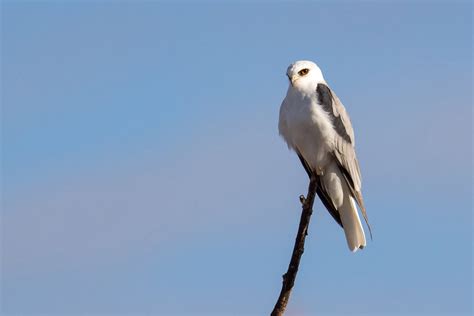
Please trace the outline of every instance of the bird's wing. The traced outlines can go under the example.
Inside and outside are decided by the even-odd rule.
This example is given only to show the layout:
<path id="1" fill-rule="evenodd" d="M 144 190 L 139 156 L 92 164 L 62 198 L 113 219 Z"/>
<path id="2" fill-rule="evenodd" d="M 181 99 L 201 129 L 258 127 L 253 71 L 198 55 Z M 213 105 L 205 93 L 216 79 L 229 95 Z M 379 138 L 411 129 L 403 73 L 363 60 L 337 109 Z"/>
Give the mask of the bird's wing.
<path id="1" fill-rule="evenodd" d="M 367 215 L 361 192 L 361 173 L 355 151 L 355 144 L 354 133 L 350 119 L 342 103 L 336 95 L 327 85 L 321 83 L 317 85 L 316 93 L 317 91 L 318 102 L 330 116 L 334 127 L 337 133 L 335 141 L 335 148 L 333 153 L 349 187 L 361 210 L 364 218 L 369 229 L 370 235 L 372 236 L 371 228 L 369 224 Z"/>
<path id="2" fill-rule="evenodd" d="M 318 176 L 318 180 L 317 193 L 326 208 L 338 224 L 342 227 L 342 224 L 340 216 L 338 212 L 321 182 L 321 177 Z M 288 108 L 288 104 L 286 98 L 285 98 L 280 108 L 279 118 L 279 122 L 278 126 L 280 135 L 286 138 L 288 129 L 286 118 Z M 295 150 L 304 168 L 307 173 L 309 178 L 313 175 L 313 171 L 311 169 L 309 165 L 303 157 L 301 153 L 295 147 Z M 290 146 L 287 140 L 288 147 Z"/>

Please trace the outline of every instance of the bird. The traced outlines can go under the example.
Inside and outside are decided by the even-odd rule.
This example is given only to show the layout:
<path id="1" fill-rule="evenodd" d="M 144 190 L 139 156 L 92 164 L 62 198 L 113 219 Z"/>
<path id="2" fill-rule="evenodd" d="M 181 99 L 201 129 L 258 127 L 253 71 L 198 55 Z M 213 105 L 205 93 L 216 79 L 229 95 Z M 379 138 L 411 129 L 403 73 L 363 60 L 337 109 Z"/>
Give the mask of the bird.
<path id="1" fill-rule="evenodd" d="M 296 153 L 310 179 L 314 177 L 317 184 L 316 193 L 334 220 L 343 228 L 349 250 L 353 252 L 366 247 L 366 236 L 357 209 L 358 204 L 372 238 L 372 232 L 368 219 L 361 191 L 361 173 L 355 150 L 355 141 L 353 128 L 349 117 L 344 106 L 331 88 L 327 84 L 320 69 L 315 62 L 304 60 L 300 60 L 289 65 L 286 74 L 289 80 L 287 93 L 280 107 L 278 127 L 279 133 L 287 144 L 289 149 Z"/>

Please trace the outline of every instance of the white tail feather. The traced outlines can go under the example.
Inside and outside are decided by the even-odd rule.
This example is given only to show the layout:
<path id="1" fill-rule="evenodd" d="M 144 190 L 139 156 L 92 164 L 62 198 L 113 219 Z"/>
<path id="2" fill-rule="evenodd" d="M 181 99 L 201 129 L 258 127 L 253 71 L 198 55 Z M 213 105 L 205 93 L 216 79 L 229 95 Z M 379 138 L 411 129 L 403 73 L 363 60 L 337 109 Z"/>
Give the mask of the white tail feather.
<path id="1" fill-rule="evenodd" d="M 350 195 L 347 188 L 345 188 L 343 203 L 339 210 L 340 215 L 346 238 L 349 249 L 353 252 L 363 248 L 366 246 L 366 240 L 364 231 L 358 214 L 356 205 L 354 199 Z"/>
<path id="2" fill-rule="evenodd" d="M 334 206 L 339 213 L 349 249 L 353 252 L 366 246 L 366 240 L 362 224 L 359 217 L 355 201 L 351 194 L 351 191 L 338 165 L 334 162 L 328 166 L 323 176 L 322 186 L 329 196 Z"/>

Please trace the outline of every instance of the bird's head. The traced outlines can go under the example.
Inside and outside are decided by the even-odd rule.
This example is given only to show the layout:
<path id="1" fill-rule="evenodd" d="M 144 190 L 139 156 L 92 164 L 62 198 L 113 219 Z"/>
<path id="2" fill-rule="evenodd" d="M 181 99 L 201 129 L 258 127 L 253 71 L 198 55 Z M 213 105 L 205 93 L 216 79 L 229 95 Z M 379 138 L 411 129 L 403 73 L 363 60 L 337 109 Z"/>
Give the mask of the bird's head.
<path id="1" fill-rule="evenodd" d="M 316 88 L 318 83 L 325 83 L 322 73 L 320 69 L 314 62 L 304 60 L 302 61 L 297 61 L 291 64 L 287 69 L 287 75 L 290 81 L 291 87 L 299 90 L 306 91 L 314 91 Z"/>

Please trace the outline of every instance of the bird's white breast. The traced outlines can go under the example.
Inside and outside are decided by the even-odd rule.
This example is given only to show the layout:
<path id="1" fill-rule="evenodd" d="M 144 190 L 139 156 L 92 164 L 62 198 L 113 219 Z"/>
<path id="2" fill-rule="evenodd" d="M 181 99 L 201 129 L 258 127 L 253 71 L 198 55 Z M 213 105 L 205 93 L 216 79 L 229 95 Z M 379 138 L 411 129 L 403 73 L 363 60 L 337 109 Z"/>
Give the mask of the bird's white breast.
<path id="1" fill-rule="evenodd" d="M 280 133 L 287 143 L 289 147 L 300 153 L 314 171 L 323 171 L 330 160 L 330 154 L 334 147 L 335 131 L 328 113 L 318 104 L 316 93 L 308 94 L 301 93 L 300 91 L 290 88 L 282 105 L 280 119 Z"/>

